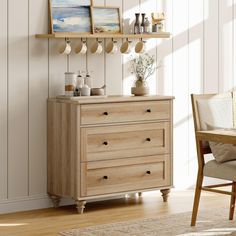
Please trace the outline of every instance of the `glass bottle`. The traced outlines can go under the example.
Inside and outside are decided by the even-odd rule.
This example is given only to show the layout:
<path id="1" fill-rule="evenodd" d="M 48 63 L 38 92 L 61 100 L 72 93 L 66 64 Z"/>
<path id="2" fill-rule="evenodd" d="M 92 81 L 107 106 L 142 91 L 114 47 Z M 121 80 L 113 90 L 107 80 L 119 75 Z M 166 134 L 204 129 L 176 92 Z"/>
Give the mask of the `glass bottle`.
<path id="1" fill-rule="evenodd" d="M 79 71 L 77 78 L 76 92 L 76 96 L 80 96 L 81 92 L 81 88 L 83 87 L 84 83 L 84 79 L 81 75 L 81 71 Z"/>
<path id="2" fill-rule="evenodd" d="M 150 27 L 150 23 L 148 19 L 148 17 L 145 18 L 144 27 L 144 33 L 150 33 L 151 31 Z"/>
<path id="3" fill-rule="evenodd" d="M 84 84 L 86 84 L 89 88 L 93 88 L 93 81 L 88 71 L 87 72 L 86 76 L 84 80 Z"/>
<path id="4" fill-rule="evenodd" d="M 135 13 L 136 21 L 135 19 L 134 30 L 134 34 L 139 34 L 140 32 L 140 20 L 139 22 L 140 13 Z"/>
<path id="5" fill-rule="evenodd" d="M 76 76 L 74 72 L 65 72 L 65 96 L 73 97 L 74 96 L 74 92 L 76 88 Z"/>
<path id="6" fill-rule="evenodd" d="M 142 15 L 142 20 L 140 28 L 140 33 L 144 33 L 145 21 L 145 13 L 140 14 Z"/>

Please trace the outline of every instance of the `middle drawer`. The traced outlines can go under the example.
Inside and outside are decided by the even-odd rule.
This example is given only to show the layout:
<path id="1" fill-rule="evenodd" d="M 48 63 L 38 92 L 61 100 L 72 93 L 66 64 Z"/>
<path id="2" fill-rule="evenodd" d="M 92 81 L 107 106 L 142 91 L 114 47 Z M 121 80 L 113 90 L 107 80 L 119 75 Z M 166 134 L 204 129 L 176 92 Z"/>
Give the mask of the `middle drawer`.
<path id="1" fill-rule="evenodd" d="M 134 124 L 115 126 L 94 127 L 84 128 L 81 129 L 81 162 L 104 160 L 139 156 L 161 154 L 166 154 L 170 152 L 170 145 L 169 141 L 170 133 L 169 122 L 161 122 L 157 123 Z"/>

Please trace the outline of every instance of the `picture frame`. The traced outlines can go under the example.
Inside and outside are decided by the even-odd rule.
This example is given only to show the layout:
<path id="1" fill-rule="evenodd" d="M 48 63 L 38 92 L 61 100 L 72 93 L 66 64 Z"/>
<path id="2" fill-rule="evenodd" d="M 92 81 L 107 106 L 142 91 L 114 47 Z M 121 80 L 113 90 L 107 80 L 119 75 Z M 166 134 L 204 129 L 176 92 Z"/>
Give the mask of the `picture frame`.
<path id="1" fill-rule="evenodd" d="M 120 8 L 118 7 L 113 7 L 95 6 L 91 6 L 92 24 L 92 33 L 95 34 L 122 34 L 121 18 L 120 13 Z"/>
<path id="2" fill-rule="evenodd" d="M 49 5 L 50 23 L 49 27 L 50 29 L 50 33 L 70 33 L 91 34 L 92 32 L 92 23 L 91 6 L 93 6 L 93 0 L 49 0 Z"/>

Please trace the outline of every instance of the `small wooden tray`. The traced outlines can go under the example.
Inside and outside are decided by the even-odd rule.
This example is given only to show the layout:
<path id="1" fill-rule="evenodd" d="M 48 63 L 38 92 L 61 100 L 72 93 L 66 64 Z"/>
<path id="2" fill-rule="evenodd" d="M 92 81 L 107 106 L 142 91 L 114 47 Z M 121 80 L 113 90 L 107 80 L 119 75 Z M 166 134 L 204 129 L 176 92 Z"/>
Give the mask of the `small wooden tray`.
<path id="1" fill-rule="evenodd" d="M 57 99 L 74 100 L 73 101 L 79 100 L 90 99 L 102 98 L 106 98 L 107 96 L 108 95 L 94 96 L 77 96 L 71 97 L 63 95 L 56 96 Z"/>

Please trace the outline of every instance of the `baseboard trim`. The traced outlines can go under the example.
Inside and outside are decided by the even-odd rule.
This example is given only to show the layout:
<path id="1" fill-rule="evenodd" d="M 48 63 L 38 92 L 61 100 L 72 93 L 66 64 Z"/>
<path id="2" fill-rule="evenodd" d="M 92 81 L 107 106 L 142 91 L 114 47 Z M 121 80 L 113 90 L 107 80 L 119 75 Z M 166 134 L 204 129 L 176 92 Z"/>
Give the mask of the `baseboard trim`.
<path id="1" fill-rule="evenodd" d="M 0 214 L 4 214 L 11 213 L 28 211 L 33 210 L 49 208 L 53 207 L 50 197 L 46 194 L 41 194 L 43 195 L 38 195 L 21 197 L 12 199 L 6 199 L 0 200 Z M 108 197 L 103 197 L 96 199 L 90 199 L 86 202 L 95 202 L 114 199 L 124 198 L 127 194 L 120 194 L 122 195 L 116 195 Z M 72 205 L 76 204 L 74 200 L 70 198 L 62 198 L 60 204 L 60 206 Z M 127 195 L 131 197 L 133 197 L 133 193 Z"/>
<path id="2" fill-rule="evenodd" d="M 33 196 L 27 196 L 19 198 L 10 199 L 0 200 L 0 214 L 3 214 L 17 212 L 27 211 L 39 209 L 43 209 L 52 207 L 52 203 L 48 195 L 37 195 Z M 63 198 L 60 204 L 60 206 L 66 205 L 70 205 L 74 204 L 74 201 L 70 199 L 65 199 Z"/>
<path id="3" fill-rule="evenodd" d="M 27 196 L 19 198 L 9 199 L 0 200 L 0 214 L 5 214 L 9 213 L 22 212 L 26 211 L 42 209 L 54 207 L 49 196 L 47 195 L 36 195 L 34 196 Z M 112 199 L 116 199 L 123 198 L 125 197 L 124 193 L 123 195 L 119 195 L 110 197 L 106 197 L 98 199 L 93 199 L 86 201 L 89 202 L 102 201 Z M 72 205 L 76 204 L 74 200 L 70 198 L 62 198 L 60 204 L 60 206 Z"/>

